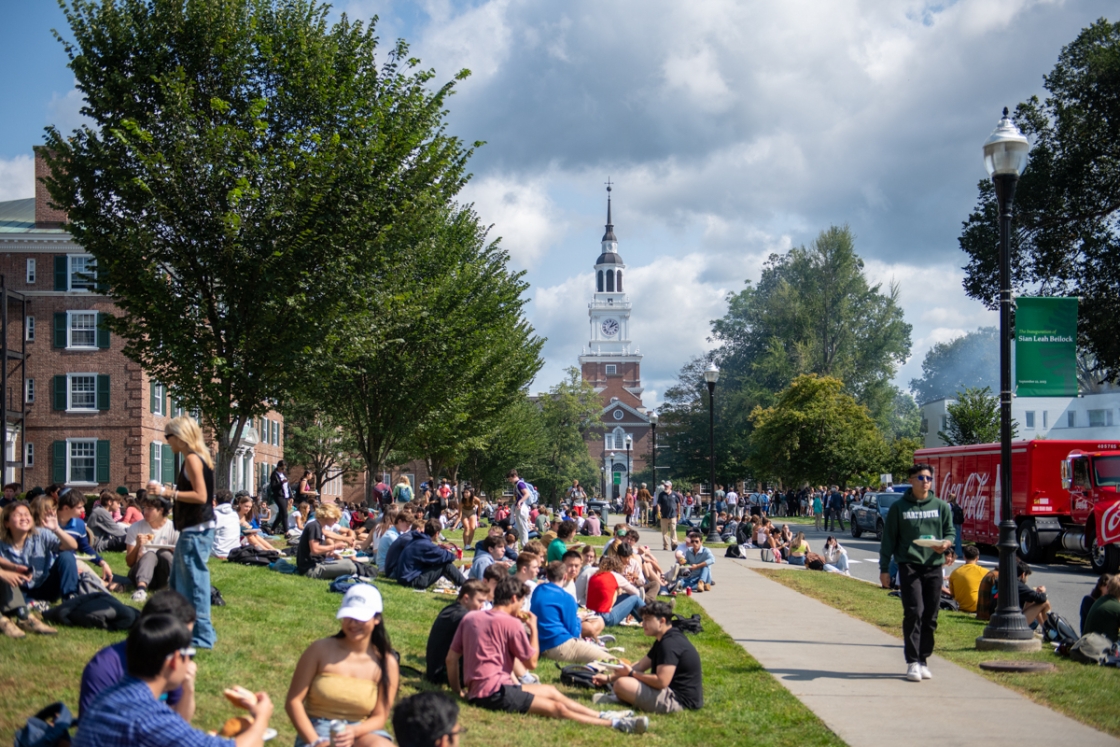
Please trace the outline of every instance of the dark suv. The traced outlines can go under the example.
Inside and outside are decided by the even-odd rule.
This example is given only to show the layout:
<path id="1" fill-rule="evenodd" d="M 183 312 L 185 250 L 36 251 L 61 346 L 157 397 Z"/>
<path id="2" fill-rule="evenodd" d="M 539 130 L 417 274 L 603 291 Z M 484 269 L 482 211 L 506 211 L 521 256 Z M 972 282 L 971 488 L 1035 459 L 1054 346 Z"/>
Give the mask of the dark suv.
<path id="1" fill-rule="evenodd" d="M 854 538 L 859 538 L 865 532 L 873 532 L 877 539 L 881 540 L 889 507 L 903 495 L 896 492 L 880 492 L 874 493 L 870 492 L 864 495 L 861 502 L 853 503 L 850 508 L 851 520 L 851 533 Z"/>

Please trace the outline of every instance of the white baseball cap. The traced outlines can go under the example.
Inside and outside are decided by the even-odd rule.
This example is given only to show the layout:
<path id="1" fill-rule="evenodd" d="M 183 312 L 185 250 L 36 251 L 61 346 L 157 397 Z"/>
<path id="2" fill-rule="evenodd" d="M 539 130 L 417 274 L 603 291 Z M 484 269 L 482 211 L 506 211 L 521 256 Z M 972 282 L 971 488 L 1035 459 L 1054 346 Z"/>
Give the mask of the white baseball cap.
<path id="1" fill-rule="evenodd" d="M 383 602 L 379 590 L 370 584 L 360 583 L 349 588 L 344 596 L 341 607 L 337 615 L 337 619 L 349 618 L 363 622 L 367 622 L 383 611 Z"/>

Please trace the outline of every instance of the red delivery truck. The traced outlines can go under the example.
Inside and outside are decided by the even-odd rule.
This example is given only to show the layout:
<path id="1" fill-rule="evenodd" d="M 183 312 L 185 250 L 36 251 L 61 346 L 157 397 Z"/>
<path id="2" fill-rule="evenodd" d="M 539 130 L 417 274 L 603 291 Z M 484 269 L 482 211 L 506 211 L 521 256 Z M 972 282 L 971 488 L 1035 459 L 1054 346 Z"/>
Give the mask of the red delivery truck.
<path id="1" fill-rule="evenodd" d="M 1012 516 L 1018 527 L 1019 554 L 1029 562 L 1051 560 L 1059 550 L 1088 556 L 1095 573 L 1120 573 L 1120 441 L 1080 441 L 1034 440 L 1012 443 Z M 935 495 L 946 500 L 955 495 L 964 512 L 963 541 L 993 545 L 998 542 L 1000 515 L 1000 443 L 975 445 L 921 449 L 914 453 L 914 462 L 933 466 Z"/>

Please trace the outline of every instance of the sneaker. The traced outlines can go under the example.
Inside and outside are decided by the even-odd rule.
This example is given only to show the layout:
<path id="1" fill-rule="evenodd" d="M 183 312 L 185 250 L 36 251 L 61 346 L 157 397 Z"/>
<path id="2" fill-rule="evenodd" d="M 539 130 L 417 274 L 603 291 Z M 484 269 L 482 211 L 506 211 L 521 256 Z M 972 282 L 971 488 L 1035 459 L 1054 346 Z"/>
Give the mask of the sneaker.
<path id="1" fill-rule="evenodd" d="M 25 637 L 26 633 L 18 627 L 16 623 L 6 616 L 0 615 L 0 632 L 10 638 L 17 639 Z"/>
<path id="2" fill-rule="evenodd" d="M 530 673 L 527 673 L 520 678 L 521 685 L 533 685 L 540 684 L 540 678 L 534 674 Z"/>
<path id="3" fill-rule="evenodd" d="M 620 718 L 613 723 L 613 728 L 623 733 L 644 734 L 648 729 L 649 719 L 645 716 L 636 717 Z"/>
<path id="4" fill-rule="evenodd" d="M 924 680 L 932 679 L 932 674 L 930 670 L 927 665 L 923 664 L 920 667 L 921 678 Z"/>
<path id="5" fill-rule="evenodd" d="M 609 644 L 615 643 L 617 640 L 615 636 L 609 634 L 599 635 L 597 642 L 600 646 L 605 646 Z"/>
<path id="6" fill-rule="evenodd" d="M 635 713 L 631 710 L 622 710 L 620 711 L 600 711 L 598 715 L 600 719 L 609 720 L 628 718 L 632 717 Z"/>
<path id="7" fill-rule="evenodd" d="M 600 704 L 620 704 L 621 702 L 613 692 L 598 692 L 593 694 L 592 699 L 592 703 L 597 705 Z"/>
<path id="8" fill-rule="evenodd" d="M 19 626 L 23 629 L 41 635 L 55 635 L 59 632 L 54 628 L 46 624 L 35 615 L 29 615 L 27 619 L 19 621 Z"/>
<path id="9" fill-rule="evenodd" d="M 131 594 L 131 600 L 135 602 L 145 602 L 148 598 L 147 590 L 143 588 L 139 588 Z"/>
<path id="10" fill-rule="evenodd" d="M 921 667 L 920 663 L 915 662 L 909 664 L 907 669 L 906 678 L 909 681 L 916 682 L 920 682 L 922 679 Z"/>

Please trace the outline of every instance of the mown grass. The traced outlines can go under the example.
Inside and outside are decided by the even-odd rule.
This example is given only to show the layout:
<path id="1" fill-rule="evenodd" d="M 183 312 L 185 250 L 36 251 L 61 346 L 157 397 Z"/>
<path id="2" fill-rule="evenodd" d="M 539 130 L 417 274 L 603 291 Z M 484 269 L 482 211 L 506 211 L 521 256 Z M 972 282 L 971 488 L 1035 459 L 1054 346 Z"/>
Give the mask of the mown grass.
<path id="1" fill-rule="evenodd" d="M 328 592 L 326 582 L 211 560 L 212 581 L 229 604 L 212 612 L 220 641 L 213 652 L 200 652 L 195 726 L 213 730 L 236 711 L 220 694 L 231 683 L 269 692 L 277 708 L 271 724 L 279 731 L 278 745 L 292 744 L 295 732 L 283 711 L 283 701 L 297 658 L 312 640 L 337 632 L 335 617 L 341 597 Z M 719 744 L 786 745 L 794 733 L 800 742 L 815 745 L 842 745 L 841 740 L 784 688 L 689 599 L 680 598 L 677 610 L 683 614 L 701 613 L 705 630 L 693 639 L 705 663 L 705 709 L 672 716 L 654 716 L 643 744 Z M 124 635 L 84 629 L 63 629 L 58 636 L 0 640 L 0 743 L 10 743 L 17 728 L 40 707 L 60 699 L 76 709 L 81 670 L 94 652 Z M 464 745 L 523 745 L 569 747 L 630 744 L 636 738 L 605 729 L 522 716 L 491 713 L 462 704 L 461 722 L 469 729 Z M 414 592 L 390 583 L 378 582 L 386 603 L 386 625 L 404 664 L 421 670 L 430 623 L 450 598 L 445 596 Z M 627 658 L 639 659 L 652 643 L 637 628 L 617 628 L 615 632 Z M 402 682 L 401 697 L 432 687 L 406 672 Z M 560 685 L 555 664 L 543 661 L 537 671 L 544 682 Z M 108 556 L 116 571 L 123 572 L 123 555 Z M 561 688 L 587 704 L 591 693 Z"/>
<path id="2" fill-rule="evenodd" d="M 1116 701 L 1120 688 L 1120 669 L 1084 665 L 1056 655 L 1045 642 L 1041 652 L 1031 654 L 976 651 L 975 642 L 987 623 L 968 613 L 942 611 L 939 616 L 935 653 L 999 684 L 1020 692 L 1034 700 L 1111 735 L 1120 736 L 1120 704 Z M 889 596 L 886 591 L 866 582 L 831 574 L 758 569 L 760 573 L 797 591 L 819 600 L 849 615 L 867 622 L 896 637 L 901 637 L 901 604 L 898 598 Z M 1039 661 L 1055 664 L 1057 672 L 1033 674 L 1003 674 L 980 670 L 979 662 L 994 660 Z"/>

